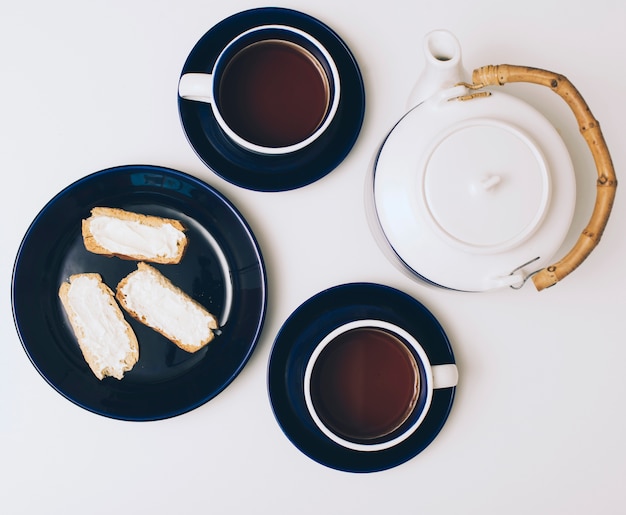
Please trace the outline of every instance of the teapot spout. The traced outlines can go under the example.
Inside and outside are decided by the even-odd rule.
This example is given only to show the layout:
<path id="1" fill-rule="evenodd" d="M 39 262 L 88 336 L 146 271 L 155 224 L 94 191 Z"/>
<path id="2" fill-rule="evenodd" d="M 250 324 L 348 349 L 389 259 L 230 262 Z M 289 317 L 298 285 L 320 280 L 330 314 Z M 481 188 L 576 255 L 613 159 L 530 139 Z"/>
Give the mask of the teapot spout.
<path id="1" fill-rule="evenodd" d="M 423 47 L 425 58 L 425 67 L 411 93 L 407 105 L 408 109 L 412 109 L 438 92 L 451 87 L 461 82 L 467 82 L 468 75 L 463 66 L 461 56 L 461 47 L 456 37 L 450 32 L 446 30 L 436 30 L 426 34 Z"/>

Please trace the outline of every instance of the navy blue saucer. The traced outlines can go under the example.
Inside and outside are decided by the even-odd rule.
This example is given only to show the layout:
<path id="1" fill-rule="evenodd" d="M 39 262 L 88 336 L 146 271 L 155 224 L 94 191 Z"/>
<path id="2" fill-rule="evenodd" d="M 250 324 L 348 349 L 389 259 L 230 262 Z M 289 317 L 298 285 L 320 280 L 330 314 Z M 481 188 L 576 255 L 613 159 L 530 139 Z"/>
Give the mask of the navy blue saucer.
<path id="1" fill-rule="evenodd" d="M 216 59 L 224 46 L 241 32 L 259 25 L 270 24 L 288 25 L 306 31 L 321 42 L 333 57 L 340 73 L 342 93 L 337 114 L 328 129 L 320 138 L 304 149 L 286 155 L 266 156 L 245 150 L 233 144 L 226 136 L 218 125 L 208 104 L 178 98 L 179 114 L 187 139 L 201 160 L 218 175 L 235 185 L 258 191 L 285 191 L 305 186 L 327 175 L 343 161 L 355 143 L 363 122 L 365 107 L 365 95 L 362 77 L 355 58 L 339 36 L 319 20 L 300 12 L 282 8 L 259 8 L 241 12 L 225 19 L 208 31 L 196 44 L 187 58 L 181 73 L 210 73 Z"/>
<path id="2" fill-rule="evenodd" d="M 31 224 L 18 251 L 13 273 L 12 290 L 13 317 L 23 346 L 32 363 L 47 382 L 63 396 L 85 409 L 111 418 L 129 420 L 157 420 L 181 414 L 208 402 L 233 381 L 251 356 L 262 330 L 267 304 L 266 274 L 260 250 L 251 230 L 239 212 L 224 196 L 202 181 L 178 171 L 152 166 L 123 166 L 94 173 L 70 185 L 49 201 Z M 139 362 L 120 380 L 108 377 L 100 381 L 93 375 L 83 358 L 58 296 L 59 286 L 72 274 L 97 271 L 113 290 L 122 278 L 136 268 L 136 262 L 93 254 L 85 250 L 81 233 L 81 222 L 95 206 L 116 207 L 180 220 L 187 227 L 188 249 L 178 265 L 155 265 L 164 275 L 221 319 L 221 333 L 208 346 L 193 354 L 185 352 L 156 332 L 128 317 L 139 341 Z"/>
<path id="3" fill-rule="evenodd" d="M 424 421 L 412 435 L 394 447 L 377 451 L 357 451 L 340 446 L 321 432 L 308 412 L 304 395 L 304 374 L 307 362 L 317 344 L 332 330 L 350 321 L 361 319 L 377 319 L 398 325 L 415 337 L 423 347 L 432 365 L 455 363 L 453 352 L 447 337 L 437 320 L 421 303 L 401 291 L 382 285 L 367 283 L 354 283 L 334 287 L 317 294 L 305 302 L 292 313 L 282 327 L 273 345 L 268 368 L 268 390 L 274 414 L 284 433 L 297 448 L 312 459 L 331 468 L 356 473 L 375 472 L 391 468 L 410 460 L 430 444 L 441 430 L 451 410 L 456 388 L 434 389 L 432 404 Z"/>

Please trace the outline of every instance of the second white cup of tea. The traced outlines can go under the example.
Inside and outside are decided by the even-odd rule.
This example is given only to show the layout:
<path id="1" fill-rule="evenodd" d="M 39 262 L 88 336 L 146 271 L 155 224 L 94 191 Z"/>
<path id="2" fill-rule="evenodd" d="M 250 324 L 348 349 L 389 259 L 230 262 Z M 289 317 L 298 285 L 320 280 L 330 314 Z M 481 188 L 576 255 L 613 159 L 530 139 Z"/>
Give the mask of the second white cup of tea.
<path id="1" fill-rule="evenodd" d="M 334 442 L 346 448 L 359 451 L 380 451 L 397 445 L 411 436 L 425 420 L 432 402 L 435 389 L 456 387 L 458 380 L 458 371 L 455 363 L 432 365 L 423 347 L 408 331 L 394 324 L 382 320 L 364 319 L 346 323 L 327 334 L 315 348 L 306 365 L 304 377 L 304 392 L 307 409 L 319 430 Z"/>

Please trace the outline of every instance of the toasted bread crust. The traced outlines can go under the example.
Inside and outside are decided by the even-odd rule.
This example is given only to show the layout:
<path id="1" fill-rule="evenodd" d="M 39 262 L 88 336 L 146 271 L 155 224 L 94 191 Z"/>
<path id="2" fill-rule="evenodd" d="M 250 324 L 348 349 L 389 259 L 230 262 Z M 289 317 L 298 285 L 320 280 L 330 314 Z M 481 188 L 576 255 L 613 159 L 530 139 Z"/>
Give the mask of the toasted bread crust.
<path id="1" fill-rule="evenodd" d="M 168 225 L 183 233 L 187 230 L 179 220 L 132 212 L 117 208 L 101 207 L 96 207 L 91 210 L 91 217 L 82 220 L 82 234 L 85 247 L 90 252 L 111 257 L 115 256 L 122 259 L 130 260 L 145 261 L 162 264 L 176 264 L 180 262 L 185 252 L 187 245 L 187 238 L 183 237 L 177 244 L 177 253 L 173 256 L 153 255 L 146 252 L 131 254 L 115 252 L 101 245 L 96 239 L 91 230 L 91 222 L 98 217 L 112 217 L 120 220 L 136 222 L 145 226 L 157 228 Z"/>
<path id="2" fill-rule="evenodd" d="M 101 380 L 108 375 L 121 380 L 125 372 L 131 370 L 139 358 L 139 347 L 135 333 L 124 317 L 121 310 L 115 301 L 113 292 L 102 280 L 101 276 L 96 273 L 73 274 L 68 281 L 61 284 L 58 294 L 69 320 L 84 358 L 90 368 L 96 377 Z M 89 278 L 97 281 L 99 290 L 108 297 L 107 302 L 107 307 L 119 322 L 124 330 L 126 338 L 127 351 L 122 361 L 117 363 L 103 361 L 105 356 L 96 349 L 91 347 L 89 343 L 90 339 L 83 321 L 79 318 L 71 303 L 70 297 L 71 283 L 79 278 Z"/>
<path id="3" fill-rule="evenodd" d="M 121 280 L 117 286 L 116 297 L 121 306 L 134 318 L 140 322 L 150 327 L 161 334 L 182 349 L 192 353 L 197 351 L 207 345 L 213 339 L 215 335 L 213 331 L 219 327 L 218 321 L 216 317 L 200 304 L 175 285 L 155 268 L 143 262 L 139 262 L 136 270 Z M 150 313 L 140 312 L 136 311 L 132 306 L 133 303 L 128 294 L 126 288 L 130 280 L 137 274 L 145 274 L 145 279 L 153 282 L 175 294 L 181 301 L 189 306 L 194 306 L 200 310 L 206 317 L 207 323 L 203 329 L 206 334 L 204 338 L 198 343 L 193 343 L 186 341 L 178 334 L 174 334 L 166 330 L 160 325 L 158 320 L 154 320 Z"/>

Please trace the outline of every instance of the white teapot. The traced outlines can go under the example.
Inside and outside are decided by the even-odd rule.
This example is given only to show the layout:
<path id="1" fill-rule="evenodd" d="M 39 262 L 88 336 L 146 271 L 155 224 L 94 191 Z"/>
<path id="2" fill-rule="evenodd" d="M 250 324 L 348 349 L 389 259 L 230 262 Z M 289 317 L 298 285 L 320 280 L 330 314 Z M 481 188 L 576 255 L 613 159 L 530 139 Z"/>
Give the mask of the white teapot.
<path id="1" fill-rule="evenodd" d="M 450 32 L 438 30 L 426 35 L 424 46 L 427 65 L 410 97 L 409 110 L 384 139 L 368 181 L 367 210 L 374 234 L 389 257 L 412 277 L 449 289 L 467 291 L 484 291 L 507 286 L 519 288 L 531 277 L 538 290 L 551 286 L 573 271 L 597 245 L 609 217 L 617 183 L 611 159 L 599 126 L 580 94 L 565 77 L 545 70 L 510 65 L 488 66 L 474 70 L 470 84 L 463 68 L 459 43 Z M 509 82 L 529 82 L 549 87 L 570 105 L 595 160 L 598 175 L 595 207 L 590 222 L 570 252 L 558 262 L 550 264 L 569 231 L 575 205 L 576 182 L 569 153 L 558 132 L 542 114 L 516 97 L 486 88 Z"/>

